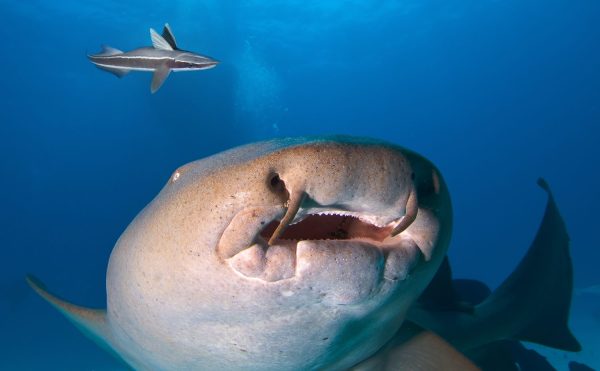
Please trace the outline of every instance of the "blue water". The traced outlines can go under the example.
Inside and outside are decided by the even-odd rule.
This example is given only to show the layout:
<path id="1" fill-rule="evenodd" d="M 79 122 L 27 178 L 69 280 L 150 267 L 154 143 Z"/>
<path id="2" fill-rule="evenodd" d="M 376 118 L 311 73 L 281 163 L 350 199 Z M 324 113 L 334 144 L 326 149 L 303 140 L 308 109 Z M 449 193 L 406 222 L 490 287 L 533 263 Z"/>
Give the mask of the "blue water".
<path id="1" fill-rule="evenodd" d="M 175 167 L 239 144 L 279 136 L 337 133 L 376 137 L 414 149 L 437 163 L 449 185 L 455 208 L 455 227 L 450 255 L 456 276 L 480 279 L 494 287 L 513 269 L 533 238 L 545 207 L 545 194 L 534 183 L 543 175 L 552 187 L 571 236 L 576 289 L 600 284 L 598 231 L 600 203 L 600 2 L 593 0 L 474 0 L 284 1 L 234 1 L 0 0 L 3 27 L 0 65 L 2 69 L 0 109 L 0 241 L 2 267 L 0 277 L 0 369 L 36 369 L 87 370 L 114 369 L 119 365 L 25 287 L 23 276 L 32 271 L 59 295 L 88 306 L 105 306 L 105 268 L 113 244 L 132 218 L 160 189 Z M 149 73 L 132 73 L 121 80 L 96 69 L 85 57 L 105 44 L 124 50 L 150 44 L 149 27 L 160 29 L 169 22 L 181 47 L 214 57 L 222 63 L 212 70 L 172 74 L 158 93 L 151 95 Z M 599 339 L 591 335 L 600 324 L 600 299 L 593 295 L 575 296 L 580 309 L 573 312 L 573 320 L 591 318 L 576 334 L 584 340 L 585 362 L 600 368 Z M 578 361 L 578 355 L 557 355 Z"/>

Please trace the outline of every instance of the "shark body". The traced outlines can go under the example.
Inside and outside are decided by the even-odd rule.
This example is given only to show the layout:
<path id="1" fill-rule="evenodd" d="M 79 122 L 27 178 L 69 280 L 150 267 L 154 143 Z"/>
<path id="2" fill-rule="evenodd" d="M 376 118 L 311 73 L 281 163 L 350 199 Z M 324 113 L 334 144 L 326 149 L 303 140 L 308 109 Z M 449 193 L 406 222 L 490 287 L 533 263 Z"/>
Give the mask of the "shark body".
<path id="1" fill-rule="evenodd" d="M 429 304 L 424 290 L 447 293 L 451 278 L 443 268 L 452 225 L 450 195 L 438 169 L 424 157 L 398 146 L 362 138 L 334 137 L 330 138 L 287 138 L 246 145 L 183 166 L 175 171 L 161 192 L 134 220 L 120 238 L 112 252 L 107 273 L 107 309 L 90 309 L 74 305 L 49 293 L 38 279 L 27 277 L 32 287 L 88 336 L 135 369 L 206 369 L 257 370 L 308 369 L 369 371 L 416 370 L 477 370 L 478 355 L 502 339 L 527 340 L 566 350 L 580 349 L 567 327 L 572 275 L 566 230 L 550 195 L 549 209 L 530 252 L 504 285 L 478 307 L 458 303 L 455 295 Z M 556 272 L 552 282 L 562 282 L 554 291 L 544 290 L 550 278 L 538 275 L 539 269 Z M 538 308 L 551 308 L 551 315 L 536 316 Z M 557 335 L 554 342 L 544 334 Z M 466 318 L 457 322 L 447 319 Z"/>
<path id="2" fill-rule="evenodd" d="M 169 25 L 165 24 L 161 37 L 154 29 L 150 29 L 153 46 L 139 48 L 126 52 L 107 46 L 103 46 L 103 50 L 97 54 L 87 55 L 91 62 L 101 69 L 111 73 L 120 78 L 132 71 L 149 71 L 154 72 L 150 92 L 155 93 L 162 85 L 172 71 L 188 71 L 209 69 L 215 67 L 219 62 L 211 58 L 192 52 L 179 49 Z"/>

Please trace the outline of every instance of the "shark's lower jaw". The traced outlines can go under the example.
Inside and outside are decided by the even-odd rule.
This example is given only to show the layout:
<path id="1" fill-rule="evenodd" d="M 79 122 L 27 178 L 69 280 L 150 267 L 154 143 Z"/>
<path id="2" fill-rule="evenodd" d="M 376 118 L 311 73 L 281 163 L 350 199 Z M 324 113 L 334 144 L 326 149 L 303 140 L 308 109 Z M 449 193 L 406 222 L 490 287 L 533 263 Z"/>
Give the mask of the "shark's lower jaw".
<path id="1" fill-rule="evenodd" d="M 398 221 L 393 221 L 380 226 L 373 224 L 380 219 L 374 216 L 341 210 L 328 210 L 305 214 L 301 210 L 298 214 L 302 216 L 289 225 L 281 235 L 269 244 L 268 242 L 276 229 L 284 212 L 284 208 L 251 208 L 243 210 L 236 215 L 223 233 L 216 252 L 235 272 L 244 277 L 269 282 L 276 282 L 288 279 L 301 279 L 320 270 L 329 271 L 340 277 L 362 274 L 370 274 L 374 276 L 364 281 L 394 281 L 406 279 L 417 263 L 424 257 L 430 256 L 431 252 L 419 246 L 411 234 L 410 228 L 395 236 L 391 233 Z"/>

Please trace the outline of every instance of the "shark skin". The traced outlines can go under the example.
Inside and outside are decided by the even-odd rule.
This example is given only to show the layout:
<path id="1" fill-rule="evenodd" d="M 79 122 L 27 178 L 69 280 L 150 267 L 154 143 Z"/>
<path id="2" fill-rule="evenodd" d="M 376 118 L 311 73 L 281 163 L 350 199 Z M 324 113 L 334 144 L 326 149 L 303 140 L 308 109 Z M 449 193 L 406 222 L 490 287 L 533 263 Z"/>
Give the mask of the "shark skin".
<path id="1" fill-rule="evenodd" d="M 88 59 L 99 68 L 111 73 L 120 78 L 132 71 L 150 71 L 154 73 L 151 85 L 151 93 L 155 93 L 160 88 L 171 72 L 202 70 L 215 67 L 219 62 L 209 57 L 192 52 L 179 49 L 169 25 L 165 24 L 161 37 L 152 27 L 150 31 L 153 47 L 142 47 L 126 52 L 104 45 L 101 53 L 88 55 Z"/>
<path id="2" fill-rule="evenodd" d="M 441 175 L 435 166 L 418 154 L 385 142 L 349 137 L 279 139 L 242 146 L 183 166 L 175 171 L 159 195 L 139 213 L 119 239 L 112 252 L 107 273 L 107 310 L 96 310 L 75 306 L 49 293 L 37 279 L 28 278 L 34 289 L 90 337 L 135 369 L 180 369 L 275 370 L 316 369 L 345 370 L 369 358 L 392 339 L 404 321 L 405 314 L 435 273 L 447 250 L 452 220 L 450 197 Z M 420 332 L 401 355 L 419 358 L 415 348 L 451 346 L 433 334 Z M 463 365 L 469 361 L 463 357 L 456 361 Z"/>

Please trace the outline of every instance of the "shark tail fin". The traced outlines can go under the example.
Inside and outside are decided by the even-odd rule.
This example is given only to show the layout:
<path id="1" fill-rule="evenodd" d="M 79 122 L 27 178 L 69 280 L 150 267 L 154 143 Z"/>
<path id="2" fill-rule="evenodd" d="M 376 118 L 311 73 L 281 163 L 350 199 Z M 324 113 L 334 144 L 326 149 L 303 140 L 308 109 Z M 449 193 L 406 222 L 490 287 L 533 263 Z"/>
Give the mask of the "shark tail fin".
<path id="1" fill-rule="evenodd" d="M 101 309 L 91 309 L 75 305 L 65 301 L 50 293 L 42 282 L 32 275 L 27 275 L 26 280 L 32 289 L 61 313 L 83 333 L 92 340 L 104 349 L 118 358 L 122 358 L 111 345 L 112 336 L 109 328 L 107 324 L 106 311 Z"/>
<path id="2" fill-rule="evenodd" d="M 558 349 L 569 351 L 580 351 L 581 346 L 568 327 L 568 323 L 573 287 L 573 269 L 570 254 L 570 241 L 565 224 L 560 214 L 551 191 L 546 181 L 539 178 L 538 185 L 548 193 L 548 201 L 542 222 L 530 248 L 517 267 L 505 281 L 480 305 L 494 312 L 501 311 L 514 314 L 514 323 L 522 324 L 514 329 L 511 338 L 536 343 Z"/>

